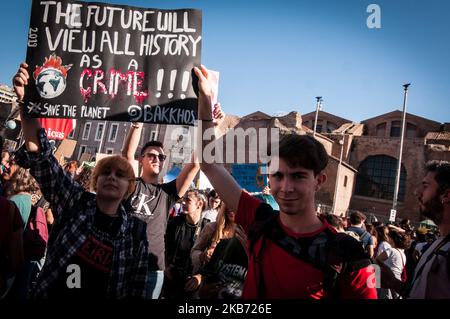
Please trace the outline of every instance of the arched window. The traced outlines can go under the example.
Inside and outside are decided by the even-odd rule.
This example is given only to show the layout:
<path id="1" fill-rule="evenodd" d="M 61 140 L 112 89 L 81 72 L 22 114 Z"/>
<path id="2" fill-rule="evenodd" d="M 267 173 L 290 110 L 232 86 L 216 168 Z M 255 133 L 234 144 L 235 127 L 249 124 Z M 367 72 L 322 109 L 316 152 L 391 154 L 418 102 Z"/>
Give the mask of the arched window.
<path id="1" fill-rule="evenodd" d="M 407 123 L 406 130 L 406 137 L 409 138 L 415 138 L 417 135 L 417 129 L 416 125 L 415 125 L 411 123 Z"/>
<path id="2" fill-rule="evenodd" d="M 393 199 L 397 169 L 397 160 L 392 157 L 384 155 L 379 155 L 375 156 L 369 156 L 361 163 L 358 169 L 355 191 L 355 195 L 359 195 L 364 196 L 389 200 Z M 399 201 L 403 201 L 405 193 L 406 171 L 402 164 L 401 171 L 398 198 Z"/>
<path id="3" fill-rule="evenodd" d="M 337 129 L 337 125 L 331 122 L 327 122 L 327 132 L 330 133 L 335 130 Z"/>
<path id="4" fill-rule="evenodd" d="M 391 127 L 390 136 L 393 137 L 400 137 L 401 135 L 401 127 L 402 123 L 399 121 L 392 121 L 391 123 Z"/>
<path id="5" fill-rule="evenodd" d="M 376 126 L 376 136 L 379 137 L 385 137 L 386 126 L 386 122 L 382 123 L 381 123 Z"/>
<path id="6" fill-rule="evenodd" d="M 323 121 L 319 119 L 318 119 L 316 127 L 316 132 L 317 132 L 321 133 L 322 131 L 323 125 Z M 314 129 L 315 120 L 312 121 L 312 125 L 311 129 Z"/>

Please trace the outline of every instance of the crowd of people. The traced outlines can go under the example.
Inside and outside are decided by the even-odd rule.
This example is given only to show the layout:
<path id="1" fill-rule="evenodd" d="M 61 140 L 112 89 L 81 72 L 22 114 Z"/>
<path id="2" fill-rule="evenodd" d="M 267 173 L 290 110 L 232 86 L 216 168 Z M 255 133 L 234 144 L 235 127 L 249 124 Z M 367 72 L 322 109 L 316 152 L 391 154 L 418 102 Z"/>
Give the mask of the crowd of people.
<path id="1" fill-rule="evenodd" d="M 24 116 L 22 110 L 21 115 L 24 143 L 14 154 L 2 151 L 0 197 L 0 298 L 15 299 L 41 298 L 172 299 L 263 299 L 325 298 L 346 299 L 450 298 L 449 268 L 450 234 L 450 162 L 433 161 L 426 165 L 426 175 L 416 191 L 420 212 L 438 225 L 438 231 L 426 232 L 423 228 L 415 229 L 407 219 L 398 224 L 369 223 L 362 212 L 354 212 L 347 218 L 331 214 L 321 214 L 316 212 L 315 195 L 328 180 L 325 172 L 329 157 L 322 144 L 309 135 L 285 134 L 280 137 L 277 154 L 269 163 L 269 185 L 265 192 L 276 202 L 278 210 L 240 187 L 222 164 L 199 161 L 194 156 L 173 181 L 160 184 L 160 173 L 166 157 L 163 144 L 157 141 L 150 141 L 136 154 L 143 123 L 133 123 L 121 154 L 105 158 L 92 165 L 79 166 L 76 161 L 62 163 L 54 157 L 48 138 L 36 119 Z M 208 70 L 203 66 L 193 69 L 199 80 L 198 116 L 203 132 L 214 127 L 225 117 L 219 105 L 211 106 L 211 86 Z M 28 66 L 22 63 L 12 81 L 20 104 L 29 78 Z M 192 182 L 201 168 L 215 189 L 205 191 L 192 188 Z M 202 140 L 202 149 L 217 136 L 212 136 L 210 140 Z M 133 163 L 138 160 L 140 171 L 134 172 Z"/>

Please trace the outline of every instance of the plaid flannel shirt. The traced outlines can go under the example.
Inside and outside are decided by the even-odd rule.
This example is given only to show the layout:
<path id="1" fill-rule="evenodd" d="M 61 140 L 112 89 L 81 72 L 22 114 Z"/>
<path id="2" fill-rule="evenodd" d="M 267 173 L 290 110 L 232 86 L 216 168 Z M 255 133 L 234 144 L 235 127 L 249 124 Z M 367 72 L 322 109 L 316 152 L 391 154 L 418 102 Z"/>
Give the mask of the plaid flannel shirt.
<path id="1" fill-rule="evenodd" d="M 87 192 L 64 171 L 52 154 L 52 149 L 43 128 L 39 132 L 39 140 L 41 147 L 41 153 L 26 152 L 24 145 L 14 154 L 19 165 L 25 168 L 30 168 L 30 172 L 37 181 L 46 200 L 50 203 L 55 219 L 55 223 L 49 238 L 46 260 L 32 293 L 33 298 L 47 298 L 49 288 L 59 276 L 66 274 L 66 269 L 70 260 L 85 241 L 93 226 L 96 209 L 96 195 Z M 113 256 L 112 267 L 108 284 L 106 297 L 112 299 L 135 298 L 147 298 L 146 287 L 148 272 L 148 246 L 145 223 L 127 214 L 122 204 L 119 210 L 123 221 L 117 236 L 113 238 Z"/>

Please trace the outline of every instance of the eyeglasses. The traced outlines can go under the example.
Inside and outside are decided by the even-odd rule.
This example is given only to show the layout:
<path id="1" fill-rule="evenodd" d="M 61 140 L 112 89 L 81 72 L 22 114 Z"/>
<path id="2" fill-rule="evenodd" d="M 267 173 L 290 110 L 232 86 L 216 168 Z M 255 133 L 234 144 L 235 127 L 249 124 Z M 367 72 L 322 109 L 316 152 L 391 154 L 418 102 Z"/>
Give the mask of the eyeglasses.
<path id="1" fill-rule="evenodd" d="M 163 154 L 146 153 L 142 155 L 142 156 L 147 158 L 152 161 L 154 161 L 157 157 L 161 163 L 162 162 L 166 159 L 167 156 Z"/>

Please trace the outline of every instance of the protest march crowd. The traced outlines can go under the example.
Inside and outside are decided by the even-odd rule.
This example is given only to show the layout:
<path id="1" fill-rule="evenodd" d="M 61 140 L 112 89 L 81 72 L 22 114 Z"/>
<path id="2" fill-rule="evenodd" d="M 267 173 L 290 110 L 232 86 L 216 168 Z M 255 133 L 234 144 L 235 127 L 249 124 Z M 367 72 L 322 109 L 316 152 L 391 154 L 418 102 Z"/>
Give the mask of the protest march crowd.
<path id="1" fill-rule="evenodd" d="M 277 155 L 269 161 L 269 187 L 264 190 L 279 204 L 279 211 L 240 187 L 223 165 L 199 160 L 193 155 L 190 163 L 186 164 L 176 179 L 167 183 L 158 183 L 158 177 L 166 157 L 162 142 L 149 141 L 137 156 L 142 174 L 136 177 L 132 166 L 142 129 L 142 123 L 134 123 L 127 137 L 122 156 L 116 155 L 101 159 L 95 166 L 78 167 L 76 160 L 61 164 L 54 156 L 46 134 L 37 119 L 21 115 L 24 143 L 15 153 L 2 152 L 1 175 L 0 290 L 2 299 L 46 298 L 167 299 L 256 299 L 330 298 L 345 299 L 449 298 L 450 198 L 450 162 L 434 161 L 426 164 L 427 173 L 416 192 L 421 213 L 435 222 L 440 229 L 435 233 L 415 229 L 407 219 L 398 224 L 369 223 L 363 213 L 355 212 L 346 218 L 331 214 L 319 214 L 315 208 L 315 194 L 326 181 L 325 169 L 328 162 L 328 156 L 322 144 L 309 135 L 284 134 L 280 138 Z M 211 106 L 211 87 L 208 70 L 203 66 L 194 68 L 199 87 L 198 114 L 202 132 L 212 128 L 225 117 L 220 105 Z M 21 104 L 29 77 L 28 65 L 24 62 L 13 79 L 14 88 Z M 214 188 L 208 192 L 190 187 L 200 168 L 205 173 Z M 203 149 L 218 135 L 210 140 L 204 139 L 199 147 Z"/>

